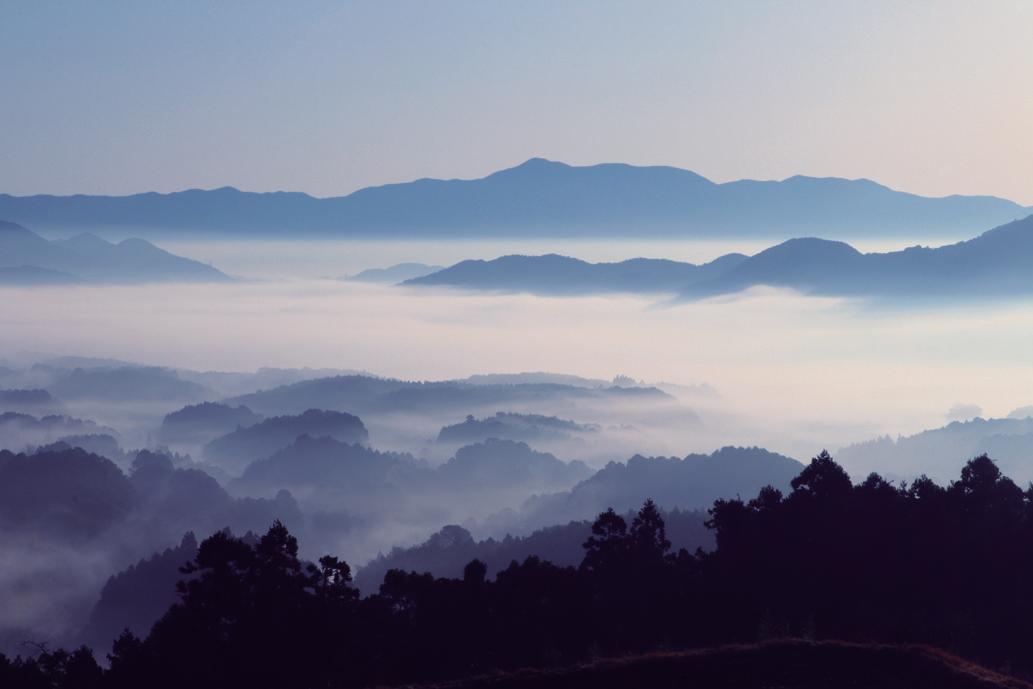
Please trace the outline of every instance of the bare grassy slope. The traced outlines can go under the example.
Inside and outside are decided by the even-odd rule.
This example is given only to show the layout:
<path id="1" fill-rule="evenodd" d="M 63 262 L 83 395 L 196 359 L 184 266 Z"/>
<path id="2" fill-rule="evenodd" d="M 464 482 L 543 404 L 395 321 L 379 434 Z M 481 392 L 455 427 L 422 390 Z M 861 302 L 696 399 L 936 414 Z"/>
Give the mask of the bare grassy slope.
<path id="1" fill-rule="evenodd" d="M 587 665 L 551 670 L 527 670 L 435 685 L 434 689 L 513 689 L 527 687 L 533 689 L 820 689 L 1033 689 L 1033 684 L 995 672 L 932 647 L 911 645 L 901 646 L 824 641 L 780 640 L 751 645 L 739 645 L 681 652 L 661 653 L 602 660 Z"/>

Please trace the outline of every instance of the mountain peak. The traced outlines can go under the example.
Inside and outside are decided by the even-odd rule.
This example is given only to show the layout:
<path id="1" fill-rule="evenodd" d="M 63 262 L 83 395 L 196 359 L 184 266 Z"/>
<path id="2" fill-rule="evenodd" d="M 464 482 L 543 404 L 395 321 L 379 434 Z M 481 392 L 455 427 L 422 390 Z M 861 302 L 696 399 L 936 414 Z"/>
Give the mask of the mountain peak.
<path id="1" fill-rule="evenodd" d="M 528 168 L 559 167 L 571 167 L 567 164 L 559 161 L 554 161 L 541 157 L 532 157 L 519 165 L 515 168 Z"/>
<path id="2" fill-rule="evenodd" d="M 553 161 L 539 157 L 533 157 L 513 167 L 503 169 L 489 175 L 487 177 L 508 176 L 515 174 L 537 174 L 545 172 L 569 169 L 573 167 L 563 162 Z"/>

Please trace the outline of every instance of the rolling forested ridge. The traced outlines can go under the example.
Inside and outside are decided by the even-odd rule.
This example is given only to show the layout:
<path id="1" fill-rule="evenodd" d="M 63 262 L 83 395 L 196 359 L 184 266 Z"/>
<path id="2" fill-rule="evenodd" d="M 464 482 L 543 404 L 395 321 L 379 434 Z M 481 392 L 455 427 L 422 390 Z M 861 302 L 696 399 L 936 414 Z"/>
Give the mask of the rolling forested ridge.
<path id="1" fill-rule="evenodd" d="M 473 558 L 455 579 L 392 568 L 371 596 L 359 596 L 349 564 L 329 554 L 312 563 L 299 557 L 298 541 L 279 520 L 258 538 L 218 531 L 199 543 L 194 558 L 179 567 L 178 599 L 145 635 L 123 632 L 112 644 L 103 668 L 86 648 L 70 651 L 46 648 L 32 658 L 0 659 L 5 686 L 99 687 L 225 687 L 229 686 L 350 687 L 427 683 L 529 668 L 559 668 L 603 659 L 739 644 L 760 678 L 774 669 L 760 660 L 772 639 L 798 639 L 795 653 L 813 656 L 871 654 L 888 667 L 914 670 L 913 645 L 935 646 L 956 656 L 1019 676 L 1033 676 L 1028 648 L 1033 639 L 1033 489 L 1021 490 L 984 455 L 967 462 L 957 479 L 944 486 L 925 478 L 894 485 L 874 473 L 857 483 L 824 451 L 793 478 L 788 493 L 766 486 L 753 497 L 716 500 L 705 523 L 716 539 L 712 550 L 673 550 L 660 509 L 649 499 L 628 519 L 609 509 L 594 519 L 578 565 L 557 565 L 531 554 L 488 577 L 486 563 Z M 629 661 L 630 672 L 702 674 L 707 661 L 674 654 L 680 661 Z"/>

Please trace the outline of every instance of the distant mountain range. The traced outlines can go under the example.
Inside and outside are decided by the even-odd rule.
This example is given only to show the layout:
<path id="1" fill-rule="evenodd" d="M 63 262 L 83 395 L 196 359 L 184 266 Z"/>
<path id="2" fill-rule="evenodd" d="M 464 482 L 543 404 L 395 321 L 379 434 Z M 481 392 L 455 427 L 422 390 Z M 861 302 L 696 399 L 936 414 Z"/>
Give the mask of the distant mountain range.
<path id="1" fill-rule="evenodd" d="M 583 294 L 616 292 L 635 293 L 676 293 L 697 282 L 707 282 L 723 275 L 748 259 L 742 254 L 730 254 L 702 265 L 659 259 L 638 258 L 616 263 L 589 263 L 578 259 L 552 254 L 537 256 L 510 255 L 491 260 L 466 260 L 440 271 L 406 281 L 402 284 L 420 286 L 445 286 L 471 289 L 537 293 L 542 294 Z"/>
<path id="2" fill-rule="evenodd" d="M 733 253 L 701 265 L 654 259 L 635 259 L 618 263 L 590 263 L 561 256 L 506 256 L 489 261 L 464 261 L 443 270 L 402 283 L 415 286 L 445 286 L 468 289 L 518 291 L 542 294 L 578 294 L 613 292 L 642 293 L 667 293 L 690 299 L 733 293 L 761 285 L 784 287 L 811 294 L 895 298 L 915 298 L 1007 296 L 1033 293 L 1033 216 L 989 230 L 973 239 L 937 248 L 913 247 L 899 251 L 863 254 L 844 242 L 813 238 L 792 239 L 749 257 Z"/>
<path id="3" fill-rule="evenodd" d="M 955 421 L 943 427 L 923 431 L 914 435 L 892 438 L 886 436 L 855 444 L 840 449 L 834 457 L 859 478 L 869 472 L 879 470 L 899 478 L 910 479 L 924 474 L 936 480 L 944 481 L 957 474 L 967 461 L 981 454 L 988 454 L 997 464 L 1003 472 L 1021 485 L 1028 485 L 1033 479 L 1033 418 L 1029 417 L 1030 408 L 1016 410 L 1007 418 L 975 418 L 965 421 Z"/>
<path id="4" fill-rule="evenodd" d="M 393 265 L 385 268 L 370 268 L 353 275 L 343 276 L 343 280 L 358 282 L 379 283 L 395 283 L 424 276 L 442 270 L 444 266 L 432 265 L 410 262 Z"/>
<path id="5" fill-rule="evenodd" d="M 361 414 L 412 412 L 446 413 L 459 409 L 468 412 L 489 407 L 497 408 L 523 404 L 540 404 L 562 400 L 568 406 L 578 400 L 598 403 L 636 401 L 659 403 L 674 402 L 674 398 L 654 387 L 622 387 L 590 388 L 553 383 L 491 384 L 477 384 L 461 381 L 416 382 L 374 377 L 366 375 L 347 375 L 307 380 L 222 400 L 227 405 L 244 405 L 260 414 L 298 414 L 310 408 L 345 411 Z M 685 422 L 698 421 L 686 410 Z"/>
<path id="6" fill-rule="evenodd" d="M 529 236 L 636 237 L 646 235 L 672 237 L 758 237 L 781 238 L 811 234 L 833 237 L 886 236 L 897 234 L 936 236 L 968 232 L 1014 220 L 1032 211 L 1006 199 L 984 196 L 923 197 L 890 189 L 871 181 L 797 176 L 780 181 L 742 180 L 718 184 L 690 171 L 672 167 L 607 164 L 579 167 L 537 158 L 475 180 L 421 180 L 362 189 L 343 197 L 319 198 L 296 192 L 251 193 L 229 187 L 162 194 L 152 192 L 128 196 L 0 196 L 0 217 L 47 230 L 124 230 L 175 233 L 255 235 L 512 237 Z"/>
<path id="7" fill-rule="evenodd" d="M 525 502 L 519 514 L 501 513 L 493 527 L 526 532 L 532 529 L 575 520 L 592 518 L 611 507 L 620 512 L 632 510 L 647 499 L 654 499 L 658 505 L 666 509 L 707 510 L 716 499 L 737 495 L 751 495 L 768 485 L 788 492 L 791 480 L 804 468 L 797 460 L 759 448 L 726 447 L 709 454 L 690 454 L 683 458 L 634 456 L 625 463 L 612 462 L 568 491 L 534 496 Z"/>
<path id="8" fill-rule="evenodd" d="M 22 226 L 0 220 L 0 284 L 29 286 L 40 285 L 93 283 L 134 283 L 180 281 L 203 282 L 226 281 L 231 278 L 211 266 L 169 253 L 142 239 L 127 239 L 115 244 L 90 234 L 81 234 L 69 239 L 49 241 Z"/>

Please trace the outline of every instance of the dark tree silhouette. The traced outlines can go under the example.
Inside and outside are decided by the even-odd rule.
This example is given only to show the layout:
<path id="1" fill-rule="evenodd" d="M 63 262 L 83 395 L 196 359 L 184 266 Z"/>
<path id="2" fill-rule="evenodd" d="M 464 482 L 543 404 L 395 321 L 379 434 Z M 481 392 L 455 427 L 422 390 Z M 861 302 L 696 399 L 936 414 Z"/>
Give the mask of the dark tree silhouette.
<path id="1" fill-rule="evenodd" d="M 943 488 L 925 477 L 897 486 L 872 473 L 857 485 L 824 451 L 801 472 L 787 494 L 765 487 L 753 499 L 718 500 L 707 523 L 716 535 L 716 550 L 672 553 L 659 507 L 647 499 L 630 524 L 610 508 L 595 519 L 580 567 L 560 567 L 533 556 L 512 563 L 490 579 L 483 561 L 469 561 L 461 579 L 436 578 L 428 573 L 388 570 L 377 594 L 359 598 L 346 563 L 329 555 L 312 564 L 299 560 L 297 540 L 278 521 L 258 540 L 219 532 L 202 541 L 179 586 L 180 599 L 143 639 L 124 632 L 114 643 L 105 672 L 86 650 L 41 652 L 30 658 L 0 659 L 3 687 L 140 687 L 209 689 L 241 686 L 352 687 L 426 683 L 499 670 L 580 663 L 593 658 L 669 648 L 687 648 L 784 636 L 933 645 L 1026 677 L 1033 677 L 1033 594 L 1033 486 L 1023 492 L 984 455 L 967 463 L 958 480 Z"/>

